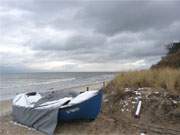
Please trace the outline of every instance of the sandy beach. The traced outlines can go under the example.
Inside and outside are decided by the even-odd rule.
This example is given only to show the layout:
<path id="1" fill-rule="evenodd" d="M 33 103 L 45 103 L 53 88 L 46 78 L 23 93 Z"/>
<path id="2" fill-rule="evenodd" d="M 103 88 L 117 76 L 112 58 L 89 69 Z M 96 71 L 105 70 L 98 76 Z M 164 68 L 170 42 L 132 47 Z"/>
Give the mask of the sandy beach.
<path id="1" fill-rule="evenodd" d="M 111 118 L 110 118 L 103 112 L 101 112 L 97 119 L 93 121 L 78 121 L 74 122 L 62 123 L 58 124 L 55 131 L 55 135 L 77 135 L 81 134 L 84 135 L 89 134 L 93 135 L 106 134 L 127 134 L 126 132 L 128 132 L 123 130 L 122 125 L 117 125 L 115 121 Z M 43 135 L 43 133 L 27 127 L 25 127 L 14 122 L 13 123 L 12 117 L 9 109 L 8 113 L 7 113 L 0 117 L 0 134 L 3 135 L 27 135 Z M 11 106 L 10 101 L 4 101 L 2 102 L 1 103 L 1 109 L 3 105 L 3 107 L 6 108 L 8 107 L 10 110 Z M 135 134 L 139 135 L 138 131 L 137 129 L 132 127 L 131 131 L 127 131 L 129 132 L 128 134 L 133 133 L 131 134 L 137 135 Z"/>
<path id="2" fill-rule="evenodd" d="M 73 122 L 63 123 L 58 124 L 55 131 L 55 135 L 77 135 L 81 134 L 84 135 L 89 134 L 93 135 L 106 134 L 125 134 L 126 131 L 123 130 L 122 125 L 117 125 L 117 123 L 113 119 L 108 116 L 106 112 L 102 110 L 97 119 L 93 121 L 77 121 Z M 21 125 L 14 122 L 12 118 L 11 113 L 12 101 L 10 100 L 6 100 L 4 101 L 0 101 L 1 114 L 0 119 L 0 134 L 3 135 L 29 135 L 42 135 L 44 134 L 40 132 L 35 130 Z M 76 87 L 71 88 L 80 91 L 85 91 L 89 86 L 89 90 L 99 89 L 102 88 L 103 84 L 104 83 L 94 83 L 96 84 L 92 84 Z M 132 128 L 131 131 L 128 131 L 128 135 L 131 132 L 135 135 L 137 134 L 135 133 L 139 134 L 135 128 Z"/>

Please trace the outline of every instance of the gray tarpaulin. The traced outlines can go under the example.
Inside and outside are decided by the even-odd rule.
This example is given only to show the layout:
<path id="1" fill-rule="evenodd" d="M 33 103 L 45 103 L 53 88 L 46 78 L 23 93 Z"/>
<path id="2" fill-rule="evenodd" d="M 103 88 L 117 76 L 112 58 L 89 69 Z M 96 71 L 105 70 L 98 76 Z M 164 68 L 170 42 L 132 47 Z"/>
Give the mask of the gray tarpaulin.
<path id="1" fill-rule="evenodd" d="M 13 106 L 13 111 L 12 116 L 13 114 L 14 121 L 16 121 L 20 123 L 36 129 L 40 131 L 49 135 L 53 135 L 55 129 L 58 121 L 58 108 L 50 109 L 40 109 L 28 108 L 16 106 Z"/>
<path id="2" fill-rule="evenodd" d="M 51 93 L 46 95 L 36 103 L 34 107 L 25 107 L 14 105 L 13 104 L 12 110 L 12 114 L 14 121 L 15 121 L 22 124 L 36 129 L 40 131 L 49 135 L 53 135 L 55 129 L 58 122 L 58 111 L 60 106 L 49 108 L 37 109 L 40 104 L 45 103 L 48 101 L 51 101 L 59 99 L 66 96 L 69 97 L 73 97 L 77 95 L 77 93 L 71 92 L 66 93 L 68 92 L 62 93 L 64 92 L 58 93 Z"/>

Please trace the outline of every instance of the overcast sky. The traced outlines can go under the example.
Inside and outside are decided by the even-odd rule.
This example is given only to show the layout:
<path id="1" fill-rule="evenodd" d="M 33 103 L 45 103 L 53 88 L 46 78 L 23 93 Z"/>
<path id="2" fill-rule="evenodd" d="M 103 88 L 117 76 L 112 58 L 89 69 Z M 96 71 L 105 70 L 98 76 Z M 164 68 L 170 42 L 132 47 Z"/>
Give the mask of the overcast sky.
<path id="1" fill-rule="evenodd" d="M 18 72 L 61 71 L 112 71 L 131 70 L 148 68 L 153 64 L 159 61 L 162 56 L 166 54 L 165 45 L 173 41 L 179 41 L 180 37 L 180 1 L 152 1 L 148 0 L 140 1 L 112 1 L 103 0 L 93 1 L 81 0 L 77 1 L 47 0 L 35 1 L 29 0 L 11 0 L 0 0 L 0 68 L 1 72 Z"/>

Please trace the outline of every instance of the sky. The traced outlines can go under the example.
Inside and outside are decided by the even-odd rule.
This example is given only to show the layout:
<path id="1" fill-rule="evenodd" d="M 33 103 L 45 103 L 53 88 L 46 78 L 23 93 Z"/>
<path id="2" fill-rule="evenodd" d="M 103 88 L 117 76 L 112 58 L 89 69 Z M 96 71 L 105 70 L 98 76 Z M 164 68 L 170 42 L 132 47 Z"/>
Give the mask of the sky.
<path id="1" fill-rule="evenodd" d="M 180 40 L 180 1 L 176 0 L 172 1 L 164 0 L 155 1 L 149 0 L 134 1 L 110 0 L 112 1 L 104 0 L 88 0 L 75 0 L 71 1 L 55 0 L 0 0 L 0 72 L 51 72 L 96 71 L 120 71 L 146 69 L 157 62 L 167 53 L 166 46 L 167 44 Z"/>

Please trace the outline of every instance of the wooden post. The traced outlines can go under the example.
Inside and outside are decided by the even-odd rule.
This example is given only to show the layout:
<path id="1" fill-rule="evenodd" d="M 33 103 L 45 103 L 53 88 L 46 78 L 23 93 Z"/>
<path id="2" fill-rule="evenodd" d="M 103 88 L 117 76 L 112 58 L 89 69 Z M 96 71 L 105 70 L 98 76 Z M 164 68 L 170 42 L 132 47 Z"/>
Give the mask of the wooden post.
<path id="1" fill-rule="evenodd" d="M 86 90 L 89 91 L 89 87 L 88 86 Z"/>
<path id="2" fill-rule="evenodd" d="M 105 88 L 105 84 L 106 85 L 104 80 L 103 84 L 103 88 Z"/>

